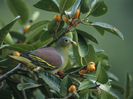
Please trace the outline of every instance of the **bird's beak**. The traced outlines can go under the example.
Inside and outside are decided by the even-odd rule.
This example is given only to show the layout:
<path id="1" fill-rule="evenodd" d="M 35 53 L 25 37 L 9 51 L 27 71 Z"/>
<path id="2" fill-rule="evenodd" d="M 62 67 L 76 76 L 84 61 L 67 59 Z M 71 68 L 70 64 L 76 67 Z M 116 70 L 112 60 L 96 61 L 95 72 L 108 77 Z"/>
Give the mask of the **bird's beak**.
<path id="1" fill-rule="evenodd" d="M 72 44 L 77 46 L 77 43 L 75 41 L 71 41 L 71 45 Z"/>

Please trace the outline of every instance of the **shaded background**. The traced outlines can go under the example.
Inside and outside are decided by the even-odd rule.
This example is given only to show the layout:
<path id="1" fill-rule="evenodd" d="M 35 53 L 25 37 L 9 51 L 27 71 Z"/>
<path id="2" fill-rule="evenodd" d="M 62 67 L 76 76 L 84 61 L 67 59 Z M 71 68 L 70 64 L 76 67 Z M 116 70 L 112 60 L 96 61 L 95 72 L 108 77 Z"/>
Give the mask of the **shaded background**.
<path id="1" fill-rule="evenodd" d="M 108 11 L 104 16 L 98 17 L 90 17 L 91 20 L 96 21 L 105 22 L 111 24 L 115 26 L 123 33 L 125 40 L 123 41 L 117 37 L 106 32 L 104 36 L 102 36 L 93 29 L 91 27 L 90 29 L 87 27 L 81 27 L 83 28 L 91 33 L 98 39 L 99 43 L 99 47 L 105 50 L 105 51 L 109 56 L 111 67 L 110 71 L 118 76 L 120 80 L 120 83 L 123 84 L 125 83 L 126 73 L 129 72 L 133 75 L 133 68 L 132 64 L 133 60 L 133 47 L 131 43 L 132 43 L 133 31 L 133 24 L 132 26 L 133 20 L 133 15 L 132 11 L 133 7 L 133 0 L 104 0 L 108 7 Z M 0 0 L 0 24 L 1 22 L 5 24 L 11 21 L 14 17 L 7 6 L 5 0 Z M 45 11 L 41 10 L 38 9 L 32 6 L 34 4 L 40 0 L 25 0 L 27 3 L 29 7 L 30 11 L 30 16 L 35 11 L 40 11 L 40 15 L 37 21 L 46 19 L 51 20 L 56 13 L 49 13 Z M 19 29 L 21 26 L 18 24 L 16 24 L 15 28 Z"/>

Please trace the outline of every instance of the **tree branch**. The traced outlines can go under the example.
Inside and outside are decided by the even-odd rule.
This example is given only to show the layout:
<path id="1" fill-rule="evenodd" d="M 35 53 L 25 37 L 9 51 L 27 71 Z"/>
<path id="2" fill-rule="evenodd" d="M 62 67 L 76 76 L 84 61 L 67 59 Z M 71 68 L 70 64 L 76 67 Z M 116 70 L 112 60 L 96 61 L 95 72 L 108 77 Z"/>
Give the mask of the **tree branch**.
<path id="1" fill-rule="evenodd" d="M 67 27 L 61 34 L 60 32 L 60 36 L 59 34 L 58 38 L 53 39 L 53 40 L 44 46 L 45 47 L 47 47 L 51 45 L 63 36 L 71 30 L 71 28 L 77 24 L 81 23 L 82 20 L 78 19 L 79 20 L 75 20 L 75 22 Z"/>
<path id="2" fill-rule="evenodd" d="M 9 76 L 13 74 L 20 68 L 21 64 L 20 62 L 16 67 L 4 74 L 0 76 L 0 82 L 4 80 L 9 77 Z"/>

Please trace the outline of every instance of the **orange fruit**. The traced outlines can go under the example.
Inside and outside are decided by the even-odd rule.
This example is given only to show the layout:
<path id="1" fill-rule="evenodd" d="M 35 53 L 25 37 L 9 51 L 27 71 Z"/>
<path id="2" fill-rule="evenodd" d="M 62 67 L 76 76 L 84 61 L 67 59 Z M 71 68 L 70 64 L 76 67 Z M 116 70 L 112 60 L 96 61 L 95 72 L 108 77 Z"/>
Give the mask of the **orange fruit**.
<path id="1" fill-rule="evenodd" d="M 80 75 L 86 74 L 86 70 L 81 70 L 79 71 Z"/>
<path id="2" fill-rule="evenodd" d="M 55 20 L 59 22 L 61 21 L 61 16 L 59 15 L 55 15 L 54 17 L 54 21 Z"/>
<path id="3" fill-rule="evenodd" d="M 64 16 L 64 20 L 67 24 L 68 22 L 68 17 L 66 16 Z"/>
<path id="4" fill-rule="evenodd" d="M 87 70 L 91 72 L 95 71 L 95 66 L 93 65 L 88 65 L 87 68 Z"/>
<path id="5" fill-rule="evenodd" d="M 91 65 L 95 66 L 95 63 L 93 62 L 89 62 L 88 65 Z"/>
<path id="6" fill-rule="evenodd" d="M 62 74 L 63 72 L 62 68 L 61 70 L 58 71 L 59 74 Z"/>
<path id="7" fill-rule="evenodd" d="M 73 18 L 75 19 L 79 17 L 80 11 L 78 8 Z"/>
<path id="8" fill-rule="evenodd" d="M 69 92 L 73 92 L 76 91 L 76 86 L 75 85 L 71 85 L 69 88 Z"/>
<path id="9" fill-rule="evenodd" d="M 30 25 L 27 25 L 24 29 L 24 34 L 30 27 Z"/>
<path id="10" fill-rule="evenodd" d="M 14 51 L 16 52 L 13 52 L 13 56 L 20 56 L 20 53 L 18 51 Z"/>

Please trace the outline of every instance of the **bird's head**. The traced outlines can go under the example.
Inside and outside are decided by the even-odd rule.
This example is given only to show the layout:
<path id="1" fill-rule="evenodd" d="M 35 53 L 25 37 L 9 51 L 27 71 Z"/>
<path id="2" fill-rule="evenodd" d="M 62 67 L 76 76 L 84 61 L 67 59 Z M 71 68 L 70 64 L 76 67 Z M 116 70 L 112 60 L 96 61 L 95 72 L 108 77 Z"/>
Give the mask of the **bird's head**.
<path id="1" fill-rule="evenodd" d="M 76 45 L 76 41 L 75 43 L 70 37 L 65 37 L 67 36 L 60 38 L 57 42 L 57 46 L 66 47 L 70 45 L 71 44 L 72 44 Z"/>

